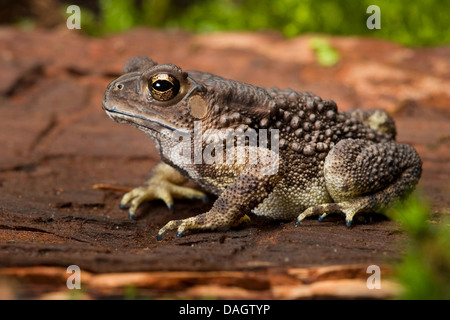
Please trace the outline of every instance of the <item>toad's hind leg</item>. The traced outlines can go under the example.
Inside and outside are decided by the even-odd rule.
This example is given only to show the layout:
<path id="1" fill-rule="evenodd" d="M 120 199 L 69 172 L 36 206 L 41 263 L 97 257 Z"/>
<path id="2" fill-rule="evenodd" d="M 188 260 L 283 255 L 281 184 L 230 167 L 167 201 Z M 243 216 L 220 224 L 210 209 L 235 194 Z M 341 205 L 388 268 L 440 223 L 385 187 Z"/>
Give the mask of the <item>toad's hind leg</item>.
<path id="1" fill-rule="evenodd" d="M 297 225 L 305 218 L 312 215 L 320 215 L 319 222 L 329 213 L 337 212 L 345 214 L 347 227 L 350 225 L 355 214 L 365 212 L 384 211 L 390 203 L 408 194 L 416 186 L 421 174 L 422 163 L 416 151 L 411 146 L 397 143 L 393 141 L 377 143 L 358 139 L 347 139 L 339 142 L 330 152 L 325 159 L 324 172 L 327 189 L 335 203 L 322 204 L 308 208 L 297 217 Z"/>

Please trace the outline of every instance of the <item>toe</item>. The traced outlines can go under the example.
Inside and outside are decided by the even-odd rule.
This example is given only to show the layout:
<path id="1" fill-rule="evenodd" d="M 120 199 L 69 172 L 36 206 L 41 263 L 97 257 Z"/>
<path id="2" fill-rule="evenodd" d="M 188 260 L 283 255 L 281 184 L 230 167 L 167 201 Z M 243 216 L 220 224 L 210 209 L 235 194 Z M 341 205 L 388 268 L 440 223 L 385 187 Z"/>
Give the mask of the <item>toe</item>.
<path id="1" fill-rule="evenodd" d="M 122 208 L 126 208 L 127 204 L 136 197 L 142 192 L 142 188 L 138 187 L 140 188 L 136 188 L 124 194 L 120 202 L 119 208 L 120 206 L 121 210 Z"/>
<path id="2" fill-rule="evenodd" d="M 171 220 L 159 230 L 157 237 L 158 242 L 160 240 L 161 240 L 163 235 L 168 231 L 174 230 L 176 229 L 182 224 L 183 220 Z"/>
<path id="3" fill-rule="evenodd" d="M 172 195 L 176 198 L 198 199 L 200 199 L 203 201 L 206 201 L 203 199 L 207 199 L 207 196 L 203 192 L 196 190 L 192 188 L 175 185 L 172 185 L 169 190 Z"/>
<path id="4" fill-rule="evenodd" d="M 295 222 L 295 226 L 300 226 L 302 221 L 307 217 L 307 210 L 306 210 L 298 216 Z"/>
<path id="5" fill-rule="evenodd" d="M 173 211 L 174 202 L 171 194 L 168 189 L 160 189 L 156 191 L 155 199 L 156 198 L 161 199 L 166 205 L 169 210 L 169 211 Z"/>
<path id="6" fill-rule="evenodd" d="M 295 224 L 296 226 L 300 226 L 301 223 L 305 218 L 315 214 L 314 212 L 314 208 L 316 207 L 310 207 L 302 212 L 297 218 Z"/>
<path id="7" fill-rule="evenodd" d="M 137 209 L 144 200 L 143 197 L 135 197 L 131 202 L 131 204 L 129 210 L 129 215 L 130 215 L 134 216 L 137 210 Z"/>
<path id="8" fill-rule="evenodd" d="M 177 238 L 181 238 L 183 235 L 184 231 L 177 231 L 176 236 Z"/>
<path id="9" fill-rule="evenodd" d="M 344 212 L 345 214 L 345 218 L 346 226 L 349 227 L 352 225 L 352 222 L 355 215 L 358 211 L 358 210 L 352 207 L 350 207 Z"/>

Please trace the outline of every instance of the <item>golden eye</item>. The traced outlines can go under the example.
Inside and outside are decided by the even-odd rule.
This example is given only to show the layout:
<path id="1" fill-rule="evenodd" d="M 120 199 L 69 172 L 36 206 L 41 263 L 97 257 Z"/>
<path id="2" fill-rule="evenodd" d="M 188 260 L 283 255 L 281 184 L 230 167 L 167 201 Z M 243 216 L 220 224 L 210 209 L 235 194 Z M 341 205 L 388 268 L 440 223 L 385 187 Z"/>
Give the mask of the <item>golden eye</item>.
<path id="1" fill-rule="evenodd" d="M 176 78 L 171 75 L 167 74 L 159 74 L 152 76 L 149 82 L 149 89 L 152 96 L 155 100 L 162 101 L 167 101 L 173 99 L 179 93 L 180 87 L 180 83 Z"/>

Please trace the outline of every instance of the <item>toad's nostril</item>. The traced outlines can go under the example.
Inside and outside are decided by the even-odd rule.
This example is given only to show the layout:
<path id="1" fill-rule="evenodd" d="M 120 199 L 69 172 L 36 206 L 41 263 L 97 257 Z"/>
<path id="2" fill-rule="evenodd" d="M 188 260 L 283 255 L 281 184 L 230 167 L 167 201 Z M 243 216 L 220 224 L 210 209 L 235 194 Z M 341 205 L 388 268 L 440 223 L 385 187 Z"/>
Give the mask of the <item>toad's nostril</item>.
<path id="1" fill-rule="evenodd" d="M 117 88 L 115 89 L 122 90 L 124 86 L 124 85 L 120 83 L 118 85 L 117 83 L 115 87 Z"/>

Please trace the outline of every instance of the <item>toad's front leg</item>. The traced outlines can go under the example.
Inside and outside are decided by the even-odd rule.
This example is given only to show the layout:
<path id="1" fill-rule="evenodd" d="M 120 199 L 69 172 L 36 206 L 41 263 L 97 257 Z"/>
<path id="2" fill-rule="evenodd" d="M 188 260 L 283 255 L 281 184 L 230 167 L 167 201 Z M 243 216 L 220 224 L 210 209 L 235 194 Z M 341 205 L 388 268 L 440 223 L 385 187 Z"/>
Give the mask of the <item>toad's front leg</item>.
<path id="1" fill-rule="evenodd" d="M 226 187 L 214 204 L 210 211 L 196 216 L 181 220 L 172 220 L 159 230 L 156 240 L 161 240 L 166 231 L 177 230 L 177 237 L 181 237 L 186 230 L 195 231 L 223 230 L 240 225 L 240 224 L 249 220 L 247 215 L 269 195 L 281 179 L 282 173 L 282 166 L 278 161 L 274 162 L 267 162 L 264 161 L 253 164 L 246 164 L 239 175 L 232 184 Z M 215 166 L 222 166 L 222 169 L 228 165 L 224 164 L 216 164 Z"/>
<path id="2" fill-rule="evenodd" d="M 177 170 L 167 164 L 160 162 L 157 166 L 153 168 L 149 178 L 144 185 L 133 189 L 122 197 L 120 204 L 120 209 L 126 209 L 127 205 L 130 204 L 129 211 L 129 218 L 133 219 L 137 209 L 143 202 L 156 199 L 162 199 L 171 211 L 173 207 L 173 199 L 201 199 L 206 202 L 207 197 L 204 193 L 188 187 L 180 186 L 188 180 L 180 174 Z"/>

